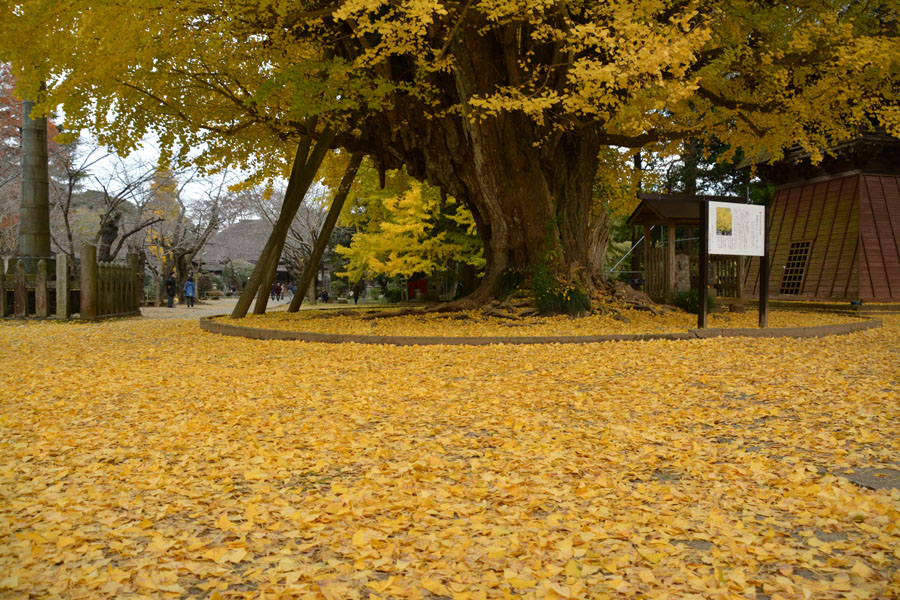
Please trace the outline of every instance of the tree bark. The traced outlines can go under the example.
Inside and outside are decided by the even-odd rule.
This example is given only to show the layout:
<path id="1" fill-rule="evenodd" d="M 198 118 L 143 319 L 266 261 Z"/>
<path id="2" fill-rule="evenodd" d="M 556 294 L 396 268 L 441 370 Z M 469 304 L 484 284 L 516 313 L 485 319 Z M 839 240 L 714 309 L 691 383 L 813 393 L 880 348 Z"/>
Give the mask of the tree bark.
<path id="1" fill-rule="evenodd" d="M 561 278 L 591 288 L 595 277 L 602 277 L 602 267 L 609 230 L 609 220 L 603 209 L 592 215 L 593 175 L 596 171 L 599 142 L 587 132 L 562 135 L 553 146 L 554 159 L 545 156 L 547 151 L 540 147 L 540 136 L 525 118 L 512 113 L 465 125 L 464 131 L 452 131 L 452 124 L 444 128 L 442 139 L 424 150 L 427 157 L 427 176 L 469 207 L 475 218 L 479 233 L 485 245 L 486 269 L 481 283 L 468 299 L 480 303 L 491 297 L 497 277 L 507 269 L 525 271 L 538 264 L 545 264 Z M 464 135 L 470 142 L 464 146 L 457 143 Z M 461 157 L 457 163 L 448 161 L 451 156 Z"/>
<path id="2" fill-rule="evenodd" d="M 116 209 L 111 212 L 103 215 L 99 231 L 97 235 L 99 239 L 98 252 L 98 261 L 103 262 L 111 262 L 115 256 L 111 253 L 112 246 L 119 234 L 119 229 L 122 213 Z"/>

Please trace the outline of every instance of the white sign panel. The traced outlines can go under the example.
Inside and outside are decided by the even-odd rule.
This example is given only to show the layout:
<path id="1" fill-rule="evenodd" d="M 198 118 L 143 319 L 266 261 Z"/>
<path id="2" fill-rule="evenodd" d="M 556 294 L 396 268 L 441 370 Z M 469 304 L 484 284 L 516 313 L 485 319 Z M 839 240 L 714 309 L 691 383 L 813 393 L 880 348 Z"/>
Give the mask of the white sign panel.
<path id="1" fill-rule="evenodd" d="M 763 256 L 764 252 L 765 218 L 764 206 L 709 201 L 709 254 L 739 255 L 748 256 Z"/>

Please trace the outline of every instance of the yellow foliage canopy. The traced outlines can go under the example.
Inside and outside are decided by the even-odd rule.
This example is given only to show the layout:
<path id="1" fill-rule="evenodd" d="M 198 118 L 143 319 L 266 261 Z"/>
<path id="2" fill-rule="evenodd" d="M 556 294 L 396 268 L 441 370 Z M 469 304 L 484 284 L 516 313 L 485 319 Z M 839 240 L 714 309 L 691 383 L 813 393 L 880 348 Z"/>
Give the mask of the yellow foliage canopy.
<path id="1" fill-rule="evenodd" d="M 405 167 L 411 176 L 439 187 L 470 210 L 485 247 L 485 275 L 474 297 L 486 300 L 503 270 L 526 270 L 554 251 L 556 272 L 587 287 L 600 275 L 609 225 L 605 212 L 591 209 L 592 184 L 601 148 L 648 148 L 665 152 L 684 139 L 716 140 L 749 156 L 779 157 L 797 143 L 817 159 L 828 147 L 873 128 L 900 136 L 900 40 L 897 2 L 835 4 L 827 0 L 808 0 L 800 4 L 739 0 L 712 5 L 651 0 L 480 0 L 476 2 L 333 0 L 273 0 L 264 2 L 187 0 L 165 4 L 111 0 L 73 1 L 23 0 L 0 7 L 0 60 L 11 61 L 25 91 L 37 96 L 40 81 L 48 83 L 41 107 L 49 111 L 61 103 L 71 130 L 89 127 L 121 151 L 131 148 L 147 132 L 156 131 L 172 157 L 186 159 L 190 148 L 205 148 L 200 161 L 209 166 L 235 165 L 263 176 L 284 173 L 292 149 L 284 142 L 334 129 L 336 146 L 369 156 L 384 169 Z"/>

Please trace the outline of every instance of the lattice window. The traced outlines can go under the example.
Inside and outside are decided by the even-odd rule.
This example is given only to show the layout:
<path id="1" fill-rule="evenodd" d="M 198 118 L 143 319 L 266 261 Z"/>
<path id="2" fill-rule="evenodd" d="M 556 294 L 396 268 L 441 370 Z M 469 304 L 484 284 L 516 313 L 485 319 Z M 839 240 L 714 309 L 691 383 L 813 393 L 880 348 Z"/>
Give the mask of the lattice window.
<path id="1" fill-rule="evenodd" d="M 790 248 L 781 283 L 780 294 L 785 295 L 799 295 L 801 292 L 803 279 L 809 256 L 811 245 L 811 241 L 793 242 Z"/>

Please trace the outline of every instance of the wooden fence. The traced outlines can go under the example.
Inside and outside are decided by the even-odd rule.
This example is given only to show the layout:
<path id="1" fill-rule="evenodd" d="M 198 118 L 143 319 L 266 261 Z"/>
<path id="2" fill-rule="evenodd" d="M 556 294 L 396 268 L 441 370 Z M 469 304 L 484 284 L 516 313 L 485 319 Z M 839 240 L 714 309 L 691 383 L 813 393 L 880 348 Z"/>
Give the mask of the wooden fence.
<path id="1" fill-rule="evenodd" d="M 674 284 L 674 276 L 667 276 L 668 265 L 665 246 L 648 245 L 644 250 L 644 273 L 645 277 L 644 290 L 655 302 L 670 302 L 675 293 Z M 743 298 L 742 282 L 746 257 L 738 256 L 715 255 L 710 257 L 709 267 L 710 271 L 709 280 L 716 296 L 731 299 Z M 697 288 L 698 257 L 691 257 L 689 264 L 691 285 L 693 289 Z"/>
<path id="2" fill-rule="evenodd" d="M 75 312 L 83 319 L 94 319 L 140 315 L 139 307 L 143 289 L 143 275 L 140 271 L 137 254 L 128 254 L 127 264 L 107 263 L 98 263 L 96 246 L 86 245 L 82 248 L 80 265 L 76 272 L 68 255 L 60 254 L 49 261 L 41 258 L 36 264 L 36 273 L 26 273 L 25 260 L 16 260 L 12 273 L 4 273 L 0 279 L 0 317 L 51 317 L 67 319 Z M 55 262 L 55 278 L 49 277 L 48 263 Z"/>
<path id="3" fill-rule="evenodd" d="M 713 276 L 710 280 L 715 288 L 717 296 L 725 298 L 743 298 L 742 283 L 745 257 L 741 256 L 735 256 L 717 255 L 710 258 L 714 266 L 713 271 Z"/>

